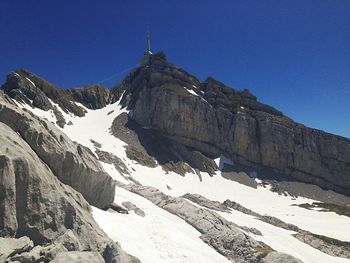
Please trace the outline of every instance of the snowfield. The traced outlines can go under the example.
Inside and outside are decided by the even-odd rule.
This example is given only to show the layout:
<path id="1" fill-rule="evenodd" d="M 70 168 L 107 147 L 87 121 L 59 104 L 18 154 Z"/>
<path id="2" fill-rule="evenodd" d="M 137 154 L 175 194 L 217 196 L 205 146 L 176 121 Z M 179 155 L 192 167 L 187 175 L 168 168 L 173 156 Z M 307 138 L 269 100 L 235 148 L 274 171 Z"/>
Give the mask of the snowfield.
<path id="1" fill-rule="evenodd" d="M 277 194 L 264 187 L 252 188 L 224 178 L 218 172 L 212 177 L 205 173 L 201 173 L 202 182 L 197 175 L 191 173 L 181 176 L 172 172 L 166 174 L 160 166 L 153 168 L 142 166 L 134 161 L 127 158 L 125 151 L 125 143 L 111 135 L 109 130 L 114 119 L 123 112 L 127 112 L 118 102 L 97 110 L 86 109 L 87 113 L 85 117 L 80 118 L 64 112 L 56 105 L 63 115 L 67 123 L 71 121 L 73 125 L 65 125 L 62 130 L 73 140 L 88 147 L 94 152 L 95 148 L 91 139 L 101 144 L 101 150 L 109 152 L 123 160 L 130 172 L 130 176 L 144 185 L 154 187 L 171 196 L 180 196 L 186 193 L 197 193 L 211 200 L 223 202 L 227 199 L 234 201 L 260 214 L 273 216 L 316 234 L 323 235 L 345 241 L 350 241 L 350 218 L 331 212 L 320 212 L 316 210 L 309 210 L 293 205 L 314 202 L 315 200 L 300 197 L 294 198 Z M 142 197 L 118 187 L 116 189 L 115 203 L 120 204 L 124 201 L 130 201 L 147 213 L 145 217 L 138 216 L 132 212 L 128 215 L 108 212 L 93 208 L 93 215 L 100 226 L 113 240 L 118 241 L 126 252 L 136 256 L 144 263 L 152 262 L 231 262 L 207 245 L 199 238 L 200 233 L 180 218 L 156 206 Z M 221 216 L 241 226 L 254 227 L 261 231 L 264 236 L 252 236 L 279 251 L 292 255 L 306 262 L 331 263 L 350 262 L 350 259 L 332 257 L 298 240 L 292 236 L 293 232 L 279 228 L 237 211 L 229 213 L 218 212 Z M 101 163 L 103 167 L 114 179 L 124 183 L 131 183 L 125 175 L 121 175 L 111 164 Z M 19 106 L 24 107 L 36 114 L 53 122 L 57 121 L 51 111 L 47 112 L 20 104 Z M 216 160 L 219 166 L 232 162 L 223 157 Z"/>
<path id="2" fill-rule="evenodd" d="M 125 251 L 137 257 L 144 263 L 164 262 L 175 263 L 191 263 L 195 262 L 210 263 L 231 263 L 226 258 L 218 253 L 199 238 L 200 234 L 197 230 L 178 217 L 158 207 L 149 201 L 136 194 L 134 194 L 122 188 L 117 187 L 116 191 L 115 202 L 119 204 L 125 201 L 130 201 L 144 211 L 146 215 L 145 217 L 139 216 L 132 212 L 128 215 L 103 211 L 93 207 L 93 216 L 102 229 L 114 240 L 120 242 Z"/>

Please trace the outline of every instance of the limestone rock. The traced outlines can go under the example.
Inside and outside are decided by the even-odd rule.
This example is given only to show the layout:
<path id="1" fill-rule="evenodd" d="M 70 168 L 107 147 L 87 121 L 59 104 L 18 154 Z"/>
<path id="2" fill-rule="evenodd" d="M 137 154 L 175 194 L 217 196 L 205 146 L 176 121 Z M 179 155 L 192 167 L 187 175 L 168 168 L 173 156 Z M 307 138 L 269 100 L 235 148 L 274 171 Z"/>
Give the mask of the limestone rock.
<path id="1" fill-rule="evenodd" d="M 66 89 L 65 92 L 70 95 L 73 99 L 73 100 L 78 102 L 82 104 L 86 107 L 90 109 L 99 109 L 104 107 L 108 104 L 110 103 L 109 94 L 110 96 L 110 90 L 100 85 L 89 85 L 91 86 L 86 86 L 82 88 L 80 88 Z"/>
<path id="2" fill-rule="evenodd" d="M 302 263 L 302 261 L 295 258 L 289 255 L 283 253 L 277 252 L 270 252 L 266 257 L 262 259 L 259 263 L 297 263 Z"/>
<path id="3" fill-rule="evenodd" d="M 182 196 L 182 197 L 187 199 L 204 207 L 214 210 L 222 212 L 228 212 L 230 211 L 228 207 L 224 204 L 221 203 L 217 201 L 212 201 L 198 194 L 194 194 L 186 193 L 186 194 Z"/>
<path id="4" fill-rule="evenodd" d="M 327 189 L 335 190 L 350 195 L 350 140 L 342 137 L 306 127 L 293 121 L 272 107 L 258 102 L 255 96 L 246 90 L 241 91 L 232 89 L 213 79 L 209 78 L 202 84 L 193 76 L 176 66 L 166 61 L 164 57 L 156 54 L 152 57 L 148 66 L 138 68 L 129 74 L 113 92 L 124 92 L 121 102 L 132 111 L 132 119 L 141 126 L 150 128 L 162 135 L 190 148 L 198 151 L 212 158 L 216 158 L 221 154 L 225 154 L 237 164 L 253 166 L 259 176 L 264 174 L 281 178 L 285 176 L 304 182 L 315 184 Z"/>
<path id="5" fill-rule="evenodd" d="M 123 206 L 129 211 L 134 211 L 135 213 L 136 214 L 142 217 L 145 217 L 145 212 L 134 204 L 128 201 L 126 201 L 122 203 L 122 207 Z"/>
<path id="6" fill-rule="evenodd" d="M 65 263 L 70 262 L 83 263 L 87 262 L 96 263 L 103 263 L 105 262 L 99 253 L 95 252 L 90 252 L 86 251 L 82 252 L 75 251 L 71 252 L 65 252 L 59 253 L 55 259 L 50 262 L 53 263 Z"/>
<path id="7" fill-rule="evenodd" d="M 85 116 L 85 110 L 74 103 L 72 98 L 68 95 L 61 89 L 49 82 L 24 69 L 21 69 L 11 73 L 7 77 L 7 81 L 2 87 L 2 88 L 6 94 L 20 102 L 23 102 L 46 111 L 53 107 L 50 101 L 51 100 L 62 108 L 63 111 L 72 113 L 78 116 Z"/>
<path id="8" fill-rule="evenodd" d="M 33 243 L 28 237 L 24 236 L 18 239 L 14 238 L 1 238 L 0 236 L 0 262 L 3 263 L 5 262 L 7 258 L 18 253 L 20 253 L 28 251 L 32 248 L 33 248 Z"/>
<path id="9" fill-rule="evenodd" d="M 80 192 L 89 203 L 100 208 L 103 208 L 114 201 L 114 184 L 112 178 L 105 172 L 96 158 L 90 150 L 85 147 L 72 142 L 67 136 L 52 124 L 16 107 L 0 101 L 0 122 L 9 126 L 23 138 L 40 158 L 43 161 L 47 164 L 52 171 L 62 182 L 71 186 L 76 190 Z M 5 158 L 8 154 L 4 154 Z"/>
<path id="10" fill-rule="evenodd" d="M 27 252 L 16 254 L 10 258 L 7 259 L 7 262 L 11 263 L 11 262 L 30 263 L 45 262 L 45 256 L 43 255 L 41 255 L 42 247 L 40 246 L 35 246 L 34 248 Z"/>

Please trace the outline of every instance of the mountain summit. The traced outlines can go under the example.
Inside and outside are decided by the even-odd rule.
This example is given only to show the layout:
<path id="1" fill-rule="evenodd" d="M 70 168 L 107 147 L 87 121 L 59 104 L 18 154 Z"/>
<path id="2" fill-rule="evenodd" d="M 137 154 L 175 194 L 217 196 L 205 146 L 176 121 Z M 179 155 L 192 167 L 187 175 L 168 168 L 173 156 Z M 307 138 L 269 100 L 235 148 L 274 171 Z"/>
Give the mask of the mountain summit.
<path id="1" fill-rule="evenodd" d="M 350 223 L 349 213 L 350 191 L 350 140 L 296 123 L 277 109 L 261 102 L 248 90 L 236 90 L 210 77 L 203 82 L 181 68 L 169 62 L 163 52 L 153 54 L 149 48 L 138 67 L 134 69 L 119 83 L 110 90 L 98 84 L 78 88 L 62 89 L 24 69 L 11 72 L 0 89 L 0 190 L 0 260 L 11 262 L 43 262 L 82 258 L 86 262 L 251 262 L 259 263 L 290 262 L 350 262 L 350 239 L 348 233 L 339 227 Z"/>

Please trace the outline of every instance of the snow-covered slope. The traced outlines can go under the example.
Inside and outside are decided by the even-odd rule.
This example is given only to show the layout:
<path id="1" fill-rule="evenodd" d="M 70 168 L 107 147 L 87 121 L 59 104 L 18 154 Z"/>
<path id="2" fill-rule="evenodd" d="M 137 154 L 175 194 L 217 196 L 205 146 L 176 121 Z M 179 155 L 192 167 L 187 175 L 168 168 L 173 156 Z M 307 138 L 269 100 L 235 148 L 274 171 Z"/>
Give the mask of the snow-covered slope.
<path id="1" fill-rule="evenodd" d="M 62 130 L 72 139 L 88 147 L 95 153 L 96 149 L 94 142 L 101 144 L 99 149 L 119 157 L 125 164 L 130 174 L 120 174 L 112 164 L 102 163 L 103 167 L 114 179 L 123 183 L 132 183 L 137 181 L 143 185 L 155 187 L 167 195 L 177 197 L 187 193 L 197 193 L 211 200 L 222 202 L 229 199 L 262 215 L 267 215 L 275 217 L 318 235 L 322 235 L 344 241 L 350 241 L 350 218 L 331 212 L 321 212 L 317 210 L 307 209 L 295 205 L 315 202 L 307 198 L 286 196 L 270 191 L 269 186 L 253 188 L 222 177 L 219 170 L 214 176 L 201 172 L 201 181 L 196 173 L 191 173 L 181 176 L 173 172 L 166 173 L 160 166 L 153 168 L 143 166 L 128 158 L 125 149 L 126 143 L 113 136 L 110 131 L 113 120 L 120 114 L 127 111 L 120 106 L 118 101 L 101 109 L 91 110 L 86 108 L 87 114 L 83 117 L 77 117 L 66 113 L 56 106 L 62 113 L 67 123 L 71 122 L 71 126 L 66 124 Z M 231 262 L 201 240 L 199 232 L 180 218 L 162 209 L 140 196 L 121 188 L 117 186 L 115 199 L 115 203 L 120 204 L 125 201 L 130 201 L 145 212 L 145 218 L 132 212 L 125 214 L 114 213 L 93 208 L 94 217 L 103 230 L 113 239 L 119 242 L 127 252 L 136 256 L 143 262 Z M 293 231 L 286 230 L 261 221 L 254 217 L 232 209 L 230 213 L 218 212 L 222 217 L 241 226 L 253 227 L 261 231 L 262 236 L 252 235 L 254 239 L 259 240 L 270 246 L 275 250 L 289 254 L 306 262 L 350 262 L 350 259 L 330 256 L 300 241 L 292 236 Z M 31 108 L 26 105 L 21 105 L 39 116 L 55 122 L 55 117 L 53 113 Z M 223 158 L 220 162 L 231 162 Z"/>

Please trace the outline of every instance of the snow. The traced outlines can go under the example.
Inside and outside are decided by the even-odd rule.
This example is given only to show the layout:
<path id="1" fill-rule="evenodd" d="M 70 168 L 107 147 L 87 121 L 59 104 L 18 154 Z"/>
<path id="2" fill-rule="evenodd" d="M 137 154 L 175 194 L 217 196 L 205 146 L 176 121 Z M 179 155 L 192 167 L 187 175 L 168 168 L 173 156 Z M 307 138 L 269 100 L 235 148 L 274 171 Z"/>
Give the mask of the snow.
<path id="1" fill-rule="evenodd" d="M 34 108 L 31 106 L 25 103 L 21 103 L 14 100 L 20 108 L 24 108 L 29 111 L 30 111 L 34 114 L 49 121 L 49 122 L 56 123 L 56 118 L 53 112 L 53 110 L 44 111 L 44 110 L 38 108 Z"/>
<path id="2" fill-rule="evenodd" d="M 28 80 L 35 88 L 36 86 L 32 80 L 31 80 L 27 77 L 25 77 L 27 81 Z"/>
<path id="3" fill-rule="evenodd" d="M 223 155 L 222 154 L 219 158 L 215 159 L 214 160 L 217 165 L 219 168 L 219 170 L 222 170 L 225 164 L 232 165 L 233 165 L 233 161 L 227 158 Z"/>
<path id="4" fill-rule="evenodd" d="M 191 263 L 195 262 L 210 263 L 232 263 L 228 260 L 202 241 L 199 237 L 200 233 L 180 218 L 158 207 L 152 203 L 138 195 L 129 192 L 117 186 L 116 191 L 115 202 L 120 204 L 124 201 L 130 201 L 144 211 L 147 216 L 141 217 L 133 213 L 128 214 L 110 213 L 93 207 L 93 215 L 95 219 L 100 226 L 112 239 L 121 243 L 122 247 L 126 252 L 139 258 L 144 263 L 164 262 L 171 263 Z"/>
<path id="5" fill-rule="evenodd" d="M 350 217 L 342 216 L 332 212 L 322 212 L 306 209 L 293 205 L 298 204 L 315 202 L 313 200 L 301 197 L 295 198 L 288 196 L 283 196 L 269 190 L 269 188 L 259 187 L 257 189 L 223 178 L 219 173 L 211 177 L 206 173 L 201 172 L 202 182 L 200 182 L 197 175 L 193 174 L 187 174 L 183 177 L 173 173 L 166 174 L 158 167 L 151 169 L 146 167 L 140 171 L 138 165 L 135 165 L 136 172 L 132 172 L 132 176 L 142 184 L 153 186 L 170 195 L 175 196 L 180 196 L 186 193 L 197 193 L 206 197 L 209 199 L 222 202 L 228 199 L 232 200 L 250 209 L 263 215 L 268 215 L 276 217 L 288 223 L 292 223 L 305 230 L 318 234 L 327 236 L 346 241 L 350 241 L 350 230 L 343 227 L 350 224 Z M 171 191 L 165 186 L 170 185 Z"/>
<path id="6" fill-rule="evenodd" d="M 197 93 L 193 91 L 193 90 L 186 87 L 184 87 L 189 93 L 195 96 L 198 96 L 199 97 Z"/>
<path id="7" fill-rule="evenodd" d="M 271 247 L 277 251 L 286 253 L 300 259 L 305 263 L 314 263 L 316 258 L 318 263 L 330 263 L 328 262 L 337 263 L 349 263 L 350 259 L 345 259 L 337 257 L 330 256 L 300 241 L 292 236 L 295 232 L 283 229 L 261 221 L 251 216 L 234 210 L 230 213 L 217 212 L 226 219 L 235 223 L 241 226 L 253 227 L 261 231 L 262 236 L 254 235 L 250 235 L 255 239 L 263 242 Z"/>

